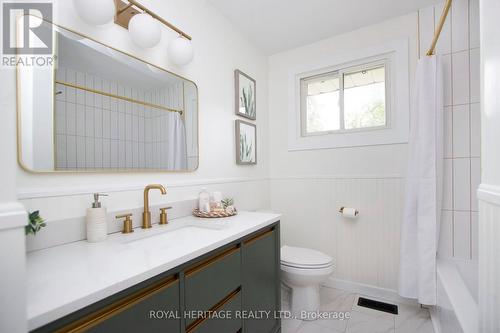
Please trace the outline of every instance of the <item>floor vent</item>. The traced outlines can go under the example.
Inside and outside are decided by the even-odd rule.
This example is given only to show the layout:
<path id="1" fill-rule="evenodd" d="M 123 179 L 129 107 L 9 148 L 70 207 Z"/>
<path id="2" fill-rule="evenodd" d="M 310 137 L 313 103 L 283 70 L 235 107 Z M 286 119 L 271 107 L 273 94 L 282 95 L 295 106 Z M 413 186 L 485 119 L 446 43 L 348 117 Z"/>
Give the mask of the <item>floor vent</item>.
<path id="1" fill-rule="evenodd" d="M 398 315 L 398 306 L 396 305 L 382 302 L 361 297 L 358 300 L 358 306 L 369 308 L 371 309 L 389 313 Z"/>

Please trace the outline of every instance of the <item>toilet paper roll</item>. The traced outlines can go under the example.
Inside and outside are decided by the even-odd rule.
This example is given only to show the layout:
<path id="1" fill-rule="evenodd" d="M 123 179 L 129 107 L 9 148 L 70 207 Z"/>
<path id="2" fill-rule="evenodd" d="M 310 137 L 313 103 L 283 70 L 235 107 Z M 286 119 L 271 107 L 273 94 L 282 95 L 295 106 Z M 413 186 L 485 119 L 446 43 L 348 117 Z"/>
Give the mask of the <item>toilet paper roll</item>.
<path id="1" fill-rule="evenodd" d="M 340 212 L 344 217 L 349 218 L 355 218 L 358 216 L 359 212 L 354 208 L 346 207 L 342 207 L 340 210 Z"/>

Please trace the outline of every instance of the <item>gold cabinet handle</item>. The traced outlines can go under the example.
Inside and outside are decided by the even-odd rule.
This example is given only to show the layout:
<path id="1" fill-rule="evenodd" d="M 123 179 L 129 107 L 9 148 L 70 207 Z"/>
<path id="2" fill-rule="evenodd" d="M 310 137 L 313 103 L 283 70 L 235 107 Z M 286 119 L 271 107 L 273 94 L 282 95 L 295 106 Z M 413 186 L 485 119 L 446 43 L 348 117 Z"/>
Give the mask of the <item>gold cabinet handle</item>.
<path id="1" fill-rule="evenodd" d="M 209 266 L 235 253 L 240 251 L 240 249 L 239 244 L 235 246 L 230 248 L 210 258 L 205 260 L 198 264 L 186 270 L 185 275 L 186 279 Z"/>
<path id="2" fill-rule="evenodd" d="M 164 207 L 160 208 L 161 213 L 160 214 L 160 220 L 159 224 L 161 225 L 165 225 L 168 224 L 168 218 L 167 213 L 166 211 L 173 208 L 170 206 L 166 207 Z"/>
<path id="3" fill-rule="evenodd" d="M 123 214 L 115 216 L 116 219 L 120 219 L 124 218 L 123 225 L 122 233 L 126 234 L 134 232 L 132 225 L 132 213 L 126 213 L 128 214 Z"/>
<path id="4" fill-rule="evenodd" d="M 271 229 L 266 231 L 262 233 L 260 233 L 248 239 L 243 241 L 243 243 L 245 246 L 253 243 L 274 233 L 274 228 Z"/>
<path id="5" fill-rule="evenodd" d="M 223 299 L 208 310 L 208 313 L 212 313 L 216 312 L 220 310 L 228 303 L 234 299 L 241 291 L 241 286 L 240 286 Z M 201 324 L 210 319 L 209 317 L 204 317 L 198 319 L 187 327 L 186 331 L 187 333 L 191 333 L 195 331 Z"/>
<path id="6" fill-rule="evenodd" d="M 154 284 L 139 291 L 101 309 L 71 323 L 70 324 L 55 331 L 57 333 L 79 333 L 84 332 L 124 311 L 146 299 L 166 289 L 179 282 L 179 277 L 176 275 L 164 279 L 159 282 Z"/>

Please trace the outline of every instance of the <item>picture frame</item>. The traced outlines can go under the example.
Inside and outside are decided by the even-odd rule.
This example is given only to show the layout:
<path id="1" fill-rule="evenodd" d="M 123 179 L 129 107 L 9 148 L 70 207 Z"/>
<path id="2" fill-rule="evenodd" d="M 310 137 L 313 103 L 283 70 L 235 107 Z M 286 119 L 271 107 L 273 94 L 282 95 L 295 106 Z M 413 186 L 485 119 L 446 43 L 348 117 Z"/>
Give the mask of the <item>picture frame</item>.
<path id="1" fill-rule="evenodd" d="M 239 165 L 253 165 L 257 164 L 257 128 L 255 124 L 246 121 L 240 120 L 235 120 L 235 135 L 236 157 L 236 163 Z"/>
<path id="2" fill-rule="evenodd" d="M 234 73 L 235 79 L 235 111 L 236 115 L 252 120 L 256 120 L 256 81 L 248 75 L 237 69 Z"/>

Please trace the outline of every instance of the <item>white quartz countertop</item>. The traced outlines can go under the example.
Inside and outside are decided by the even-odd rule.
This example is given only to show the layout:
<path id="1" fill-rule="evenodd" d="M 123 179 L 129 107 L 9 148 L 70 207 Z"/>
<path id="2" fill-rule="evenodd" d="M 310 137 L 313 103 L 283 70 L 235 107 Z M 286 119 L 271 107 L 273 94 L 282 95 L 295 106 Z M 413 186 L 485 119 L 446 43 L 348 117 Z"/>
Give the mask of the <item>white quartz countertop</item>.
<path id="1" fill-rule="evenodd" d="M 32 252 L 27 254 L 27 306 L 29 329 L 35 329 L 91 304 L 178 266 L 271 224 L 278 221 L 282 215 L 276 214 L 252 212 L 239 212 L 237 216 L 221 219 L 202 219 L 190 216 L 173 220 L 164 226 L 155 225 L 150 230 L 135 229 L 134 233 L 125 235 L 120 233 L 109 235 L 105 242 L 95 243 L 81 241 Z"/>

